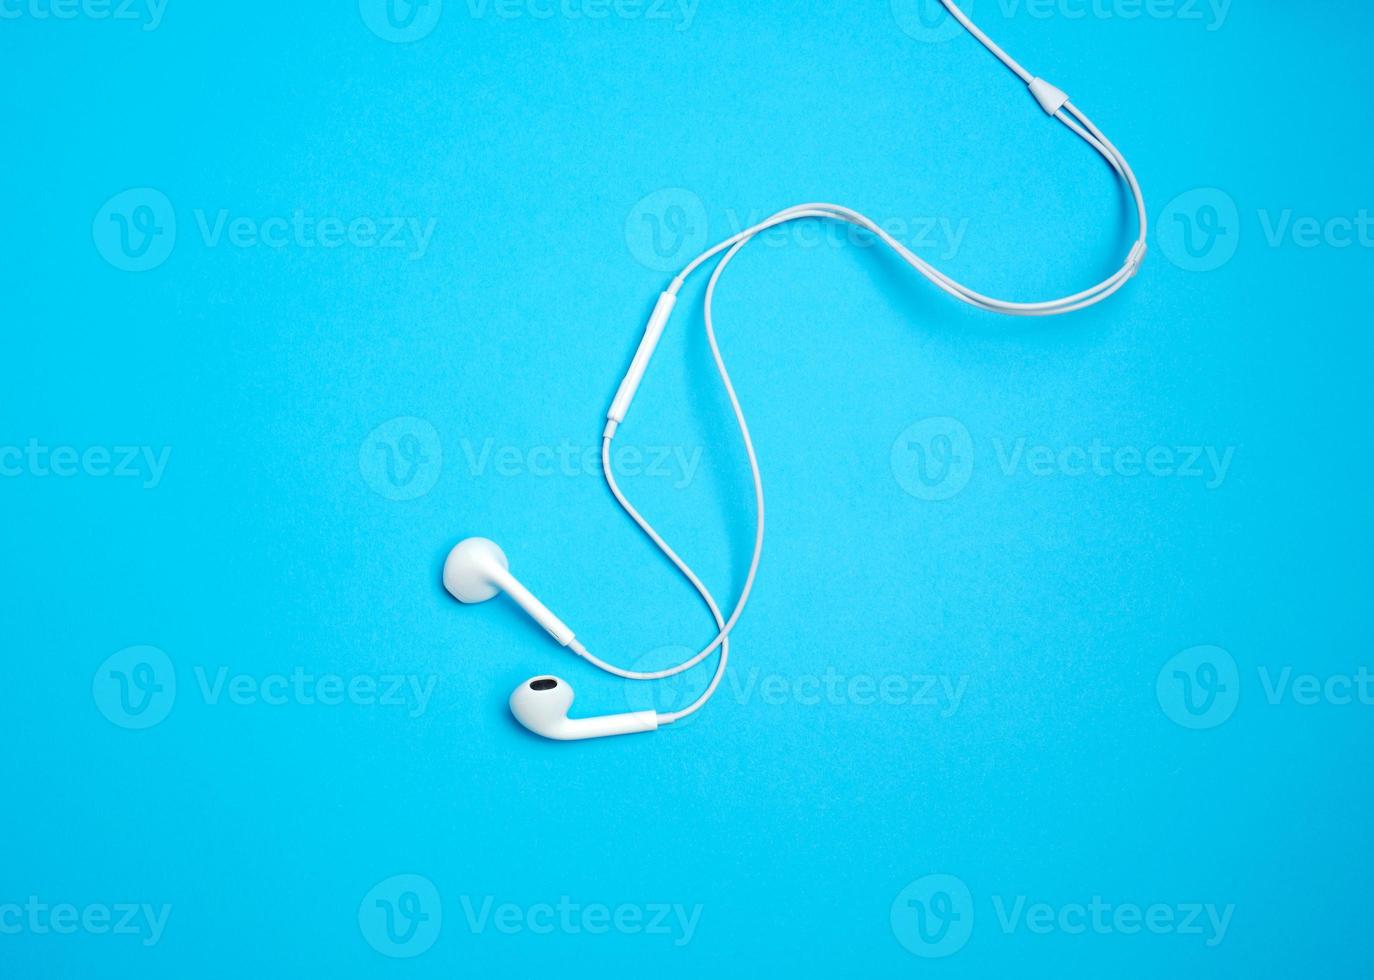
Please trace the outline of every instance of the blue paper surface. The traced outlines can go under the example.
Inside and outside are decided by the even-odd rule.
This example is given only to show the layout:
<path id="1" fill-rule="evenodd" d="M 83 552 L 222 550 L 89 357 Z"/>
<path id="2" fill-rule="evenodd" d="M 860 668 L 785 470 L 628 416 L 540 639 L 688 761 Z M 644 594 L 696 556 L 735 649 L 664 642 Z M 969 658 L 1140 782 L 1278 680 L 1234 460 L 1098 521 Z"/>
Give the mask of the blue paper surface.
<path id="1" fill-rule="evenodd" d="M 1004 299 L 1036 300 L 1082 289 L 1114 270 L 1133 236 L 1127 202 L 1100 158 L 1040 110 L 1016 79 L 929 3 L 912 0 L 498 0 L 272 5 L 6 0 L 0 25 L 0 112 L 6 137 L 0 529 L 6 633 L 0 712 L 8 750 L 0 877 L 0 973 L 6 977 L 915 976 L 1367 976 L 1371 718 L 1368 297 L 1371 267 L 1369 6 L 1118 0 L 976 0 L 971 14 L 1013 56 L 1069 93 L 1129 158 L 1148 196 L 1153 248 L 1137 279 L 1107 304 L 1064 319 L 1013 322 L 959 306 L 865 239 L 809 221 L 758 239 L 720 283 L 715 326 L 758 447 L 768 501 L 766 554 L 719 693 L 701 714 L 654 735 L 563 745 L 538 741 L 511 721 L 505 699 L 525 677 L 554 671 L 575 686 L 580 715 L 679 706 L 706 682 L 709 667 L 667 685 L 631 685 L 580 664 L 504 600 L 464 608 L 443 593 L 438 572 L 451 544 L 476 533 L 501 541 L 517 574 L 602 658 L 646 670 L 680 661 L 715 635 L 701 603 L 613 503 L 598 473 L 601 421 L 660 288 L 695 251 L 786 205 L 822 199 L 859 208 L 952 276 Z M 689 283 L 616 445 L 625 491 L 730 607 L 742 585 L 754 527 L 745 459 L 702 333 L 700 276 Z"/>

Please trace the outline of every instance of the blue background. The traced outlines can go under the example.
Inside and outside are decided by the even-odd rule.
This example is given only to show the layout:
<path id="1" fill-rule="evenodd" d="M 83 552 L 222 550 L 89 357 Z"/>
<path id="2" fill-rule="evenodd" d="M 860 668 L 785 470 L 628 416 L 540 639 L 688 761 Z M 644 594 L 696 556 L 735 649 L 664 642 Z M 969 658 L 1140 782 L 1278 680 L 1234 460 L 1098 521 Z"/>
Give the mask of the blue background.
<path id="1" fill-rule="evenodd" d="M 527 463 L 538 447 L 589 447 L 660 287 L 643 199 L 666 188 L 665 230 L 723 239 L 747 217 L 816 198 L 850 204 L 883 221 L 967 220 L 961 247 L 917 250 L 982 291 L 1025 300 L 1073 291 L 1113 269 L 1133 233 L 1109 172 L 968 36 L 922 39 L 903 1 L 702 0 L 692 18 L 502 16 L 451 0 L 427 37 L 393 44 L 368 27 L 356 5 L 205 5 L 172 1 L 154 31 L 135 21 L 21 15 L 0 21 L 0 102 L 7 145 L 0 446 L 172 447 L 162 480 L 43 476 L 26 462 L 0 481 L 6 676 L 0 694 L 6 752 L 0 903 L 171 904 L 161 939 L 28 930 L 0 936 L 0 972 L 12 977 L 705 975 L 1252 976 L 1368 975 L 1370 782 L 1364 769 L 1374 707 L 1267 699 L 1258 672 L 1349 676 L 1369 663 L 1370 526 L 1368 244 L 1269 242 L 1266 221 L 1354 216 L 1370 205 L 1370 6 L 1336 1 L 1312 17 L 1280 4 L 1238 4 L 1224 17 L 1122 16 L 977 2 L 976 19 L 1012 54 L 1071 93 L 1133 162 L 1165 237 L 1129 288 L 1098 309 L 1050 322 L 1007 321 L 958 306 L 872 247 L 755 244 L 721 285 L 716 324 L 759 449 L 771 511 L 762 574 L 735 638 L 734 677 L 966 677 L 959 709 L 736 696 L 730 685 L 691 723 L 650 736 L 550 745 L 514 726 L 504 700 L 521 679 L 552 669 L 574 684 L 581 714 L 626 710 L 641 693 L 573 661 L 506 602 L 460 608 L 441 591 L 438 570 L 451 543 L 472 533 L 502 541 L 517 571 L 599 654 L 627 666 L 660 647 L 693 648 L 713 635 L 697 601 L 613 504 L 595 472 L 543 475 Z M 739 590 L 753 530 L 744 460 L 706 351 L 694 279 L 622 432 L 623 443 L 702 451 L 695 478 L 626 477 L 626 489 L 726 602 Z M 1003 929 L 996 908 L 1028 902 L 1236 906 L 1226 937 Z M 212 244 L 197 226 L 229 217 L 413 217 L 435 226 L 428 250 Z M 1226 479 L 1005 471 L 998 449 L 1026 445 L 1235 448 Z M 702 906 L 693 936 L 473 928 L 462 903 L 558 903 Z M 206 698 L 197 679 L 227 674 L 438 677 L 427 708 Z M 925 418 L 958 419 L 974 450 L 967 485 L 946 501 L 911 496 L 890 459 L 895 439 Z M 1192 731 L 1155 686 L 1171 656 L 1202 644 L 1223 647 L 1238 667 L 1239 705 L 1214 728 Z M 407 873 L 432 883 L 443 928 L 423 956 L 384 958 L 358 911 L 373 886 Z M 893 900 L 928 873 L 954 875 L 972 894 L 968 944 L 940 961 L 913 956 Z M 111 721 L 106 658 L 144 644 L 165 651 L 178 687 L 166 720 L 141 732 Z M 130 188 L 156 188 L 174 209 L 175 245 L 156 269 L 131 273 L 110 256 L 108 200 Z M 408 501 L 379 474 L 378 426 L 412 417 L 432 489 Z M 1190 216 L 1206 233 L 1197 272 L 1177 236 Z M 526 461 L 503 469 L 469 460 L 489 440 Z M 1203 205 L 1180 217 L 1168 202 L 1201 187 Z"/>

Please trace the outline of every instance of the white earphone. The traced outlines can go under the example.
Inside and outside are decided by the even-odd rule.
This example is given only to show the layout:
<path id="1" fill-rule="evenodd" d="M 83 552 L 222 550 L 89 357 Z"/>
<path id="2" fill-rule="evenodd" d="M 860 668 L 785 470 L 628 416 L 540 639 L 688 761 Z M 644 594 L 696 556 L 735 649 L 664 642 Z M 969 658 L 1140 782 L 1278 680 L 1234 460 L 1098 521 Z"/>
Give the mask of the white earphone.
<path id="1" fill-rule="evenodd" d="M 616 501 L 697 591 L 714 619 L 718 634 L 704 649 L 675 667 L 653 672 L 628 671 L 591 655 L 570 629 L 511 574 L 506 556 L 492 540 L 471 537 L 455 546 L 446 560 L 442 579 L 447 590 L 463 603 L 483 602 L 505 591 L 562 646 L 608 673 L 627 679 L 648 681 L 668 678 L 698 665 L 719 647 L 720 653 L 711 683 L 696 701 L 680 711 L 663 714 L 645 711 L 583 719 L 567 717 L 575 694 L 565 681 L 546 674 L 523 683 L 509 698 L 514 718 L 530 731 L 550 739 L 573 740 L 651 731 L 696 712 L 714 695 L 729 661 L 729 637 L 750 596 L 761 556 L 764 533 L 764 495 L 757 460 L 744 415 L 720 353 L 713 329 L 713 300 L 720 277 L 738 252 L 759 233 L 792 220 L 819 219 L 847 222 L 869 231 L 937 287 L 964 303 L 986 311 L 1015 316 L 1054 316 L 1097 304 L 1120 289 L 1137 271 L 1146 254 L 1147 218 L 1142 192 L 1126 159 L 1061 90 L 1026 71 L 987 36 L 950 0 L 942 0 L 950 15 L 1023 81 L 1042 108 L 1101 154 L 1134 197 L 1139 233 L 1120 268 L 1105 280 L 1081 292 L 1054 300 L 1030 303 L 1008 302 L 983 295 L 942 274 L 862 214 L 836 204 L 814 203 L 789 207 L 704 252 L 685 267 L 659 297 L 638 349 L 609 409 L 602 439 L 602 470 Z M 700 579 L 623 496 L 612 471 L 610 449 L 618 427 L 624 419 L 685 282 L 701 265 L 723 252 L 707 284 L 704 303 L 705 330 L 714 361 L 735 416 L 751 470 L 757 518 L 752 560 L 741 592 L 728 621 Z"/>

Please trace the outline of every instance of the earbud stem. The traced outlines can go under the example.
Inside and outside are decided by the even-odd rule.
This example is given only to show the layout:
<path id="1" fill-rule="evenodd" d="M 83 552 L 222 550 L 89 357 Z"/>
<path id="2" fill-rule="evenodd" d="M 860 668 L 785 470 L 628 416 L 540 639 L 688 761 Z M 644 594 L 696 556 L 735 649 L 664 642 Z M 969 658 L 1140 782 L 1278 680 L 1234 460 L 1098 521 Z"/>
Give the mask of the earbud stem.
<path id="1" fill-rule="evenodd" d="M 566 647 L 574 641 L 575 633 L 545 606 L 528 590 L 506 570 L 501 568 L 494 568 L 489 572 L 492 582 L 519 604 L 524 611 L 540 624 L 561 646 Z"/>
<path id="2" fill-rule="evenodd" d="M 540 731 L 537 733 L 556 740 L 579 740 L 655 731 L 659 726 L 657 713 L 651 710 L 637 712 L 577 719 L 567 718 L 548 731 Z"/>

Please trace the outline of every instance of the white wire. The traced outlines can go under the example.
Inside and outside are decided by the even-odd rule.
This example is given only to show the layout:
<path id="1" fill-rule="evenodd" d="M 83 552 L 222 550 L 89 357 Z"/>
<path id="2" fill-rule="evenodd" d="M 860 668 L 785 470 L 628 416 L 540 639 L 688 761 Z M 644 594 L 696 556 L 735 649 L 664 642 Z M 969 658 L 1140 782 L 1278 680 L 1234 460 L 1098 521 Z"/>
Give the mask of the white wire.
<path id="1" fill-rule="evenodd" d="M 602 441 L 602 467 L 608 486 L 621 507 L 698 592 L 711 613 L 719 633 L 696 655 L 673 667 L 647 672 L 625 670 L 594 656 L 576 639 L 569 648 L 604 671 L 631 680 L 660 680 L 694 668 L 719 647 L 721 652 L 710 684 L 694 702 L 680 711 L 659 714 L 659 724 L 669 724 L 698 710 L 712 697 L 722 678 L 729 658 L 729 635 L 737 623 L 752 591 L 762 554 L 765 520 L 764 494 L 758 462 L 745 417 L 718 346 L 714 330 L 713 307 L 716 289 L 722 274 L 744 246 L 764 230 L 792 221 L 812 219 L 842 221 L 865 229 L 896 252 L 910 266 L 950 296 L 982 310 L 1013 316 L 1054 316 L 1076 311 L 1100 302 L 1124 286 L 1134 274 L 1145 253 L 1148 222 L 1142 191 L 1126 159 L 1092 122 L 1069 101 L 1054 117 L 1098 152 L 1122 180 L 1134 198 L 1139 234 L 1121 267 L 1104 281 L 1072 295 L 1041 302 L 1014 302 L 988 297 L 954 280 L 912 252 L 871 219 L 840 204 L 807 203 L 784 209 L 705 251 L 689 263 L 667 288 L 675 296 L 686 280 L 705 263 L 720 254 L 707 286 L 704 301 L 704 325 L 711 352 L 741 435 L 753 483 L 756 512 L 756 528 L 751 562 L 738 599 L 728 619 L 724 619 L 716 600 L 694 572 L 627 500 L 614 478 L 610 449 L 617 425 L 611 422 Z M 941 0 L 952 16 L 976 39 L 1028 85 L 1034 77 L 982 32 L 951 0 Z"/>

